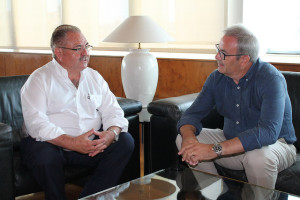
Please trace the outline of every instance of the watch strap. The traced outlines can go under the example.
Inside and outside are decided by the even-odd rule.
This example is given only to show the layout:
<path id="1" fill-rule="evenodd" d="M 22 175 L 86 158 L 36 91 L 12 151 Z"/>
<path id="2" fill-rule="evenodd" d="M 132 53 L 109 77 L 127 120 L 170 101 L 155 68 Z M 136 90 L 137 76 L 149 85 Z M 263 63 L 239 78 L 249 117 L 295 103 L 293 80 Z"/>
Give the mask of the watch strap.
<path id="1" fill-rule="evenodd" d="M 108 129 L 108 131 L 110 131 L 114 133 L 114 138 L 113 143 L 118 141 L 119 137 L 119 135 L 116 130 L 112 129 Z"/>
<path id="2" fill-rule="evenodd" d="M 117 142 L 119 138 L 119 134 L 113 129 L 111 129 L 114 134 L 115 138 L 114 136 L 114 142 Z"/>

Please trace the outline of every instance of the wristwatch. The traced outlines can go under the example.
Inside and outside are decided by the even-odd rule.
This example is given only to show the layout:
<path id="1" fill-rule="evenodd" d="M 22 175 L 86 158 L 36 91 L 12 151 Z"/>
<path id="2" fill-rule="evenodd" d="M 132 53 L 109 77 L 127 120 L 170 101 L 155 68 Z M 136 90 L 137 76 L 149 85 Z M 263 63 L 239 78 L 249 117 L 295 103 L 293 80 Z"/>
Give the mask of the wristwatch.
<path id="1" fill-rule="evenodd" d="M 119 138 L 119 134 L 113 129 L 109 129 L 114 133 L 114 138 L 113 142 L 117 142 Z"/>
<path id="2" fill-rule="evenodd" d="M 212 150 L 216 153 L 218 157 L 220 157 L 222 153 L 222 145 L 219 143 L 215 144 L 214 144 L 212 148 Z"/>

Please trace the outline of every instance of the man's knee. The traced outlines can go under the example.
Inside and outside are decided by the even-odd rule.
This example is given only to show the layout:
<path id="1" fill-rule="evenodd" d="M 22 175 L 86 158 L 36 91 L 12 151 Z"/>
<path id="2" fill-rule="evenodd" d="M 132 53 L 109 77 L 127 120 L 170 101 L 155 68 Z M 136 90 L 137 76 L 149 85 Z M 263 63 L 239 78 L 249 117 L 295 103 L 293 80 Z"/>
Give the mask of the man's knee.
<path id="1" fill-rule="evenodd" d="M 122 151 L 126 151 L 126 152 L 131 154 L 133 151 L 135 147 L 135 142 L 133 138 L 130 133 L 126 132 L 122 132 L 120 135 L 120 137 L 118 142 L 118 144 L 119 142 L 122 147 L 120 147 L 124 150 Z"/>
<path id="2" fill-rule="evenodd" d="M 252 175 L 261 176 L 264 174 L 274 173 L 278 173 L 277 167 L 277 163 L 276 159 L 271 156 L 270 152 L 267 147 L 263 147 L 263 148 L 247 152 L 243 160 L 243 164 L 247 174 L 247 171 L 251 171 L 251 173 Z"/>
<path id="3" fill-rule="evenodd" d="M 254 150 L 250 152 L 247 152 L 244 158 L 243 163 L 248 181 L 253 184 L 269 188 L 274 188 L 275 186 L 276 181 L 278 173 L 278 167 L 276 163 L 276 159 L 272 159 L 272 155 L 270 155 L 268 149 L 263 148 Z"/>

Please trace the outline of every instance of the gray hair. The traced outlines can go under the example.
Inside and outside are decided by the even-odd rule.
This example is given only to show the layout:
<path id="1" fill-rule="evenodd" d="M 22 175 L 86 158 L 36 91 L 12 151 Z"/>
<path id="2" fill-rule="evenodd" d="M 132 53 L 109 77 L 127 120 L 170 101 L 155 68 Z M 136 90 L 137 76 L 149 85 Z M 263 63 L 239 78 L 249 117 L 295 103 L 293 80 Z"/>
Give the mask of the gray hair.
<path id="1" fill-rule="evenodd" d="M 64 24 L 57 27 L 52 34 L 52 35 L 51 39 L 50 44 L 52 51 L 53 58 L 56 58 L 55 52 L 54 51 L 57 46 L 64 46 L 64 41 L 65 43 L 66 36 L 68 32 L 77 32 L 81 33 L 81 31 L 78 27 L 71 25 Z"/>
<path id="2" fill-rule="evenodd" d="M 227 29 L 224 30 L 224 36 L 229 36 L 237 38 L 238 48 L 238 54 L 242 54 L 249 55 L 251 63 L 255 63 L 259 56 L 259 43 L 257 37 L 250 31 L 247 28 L 240 24 L 238 24 L 227 28 Z"/>

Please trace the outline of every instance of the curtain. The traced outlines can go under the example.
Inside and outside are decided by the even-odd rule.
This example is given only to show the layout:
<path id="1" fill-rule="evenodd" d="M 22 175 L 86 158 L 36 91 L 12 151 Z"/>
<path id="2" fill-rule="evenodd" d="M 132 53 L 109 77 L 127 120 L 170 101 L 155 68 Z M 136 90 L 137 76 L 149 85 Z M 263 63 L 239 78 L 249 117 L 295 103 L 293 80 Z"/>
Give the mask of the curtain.
<path id="1" fill-rule="evenodd" d="M 240 0 L 143 0 L 88 0 L 84 1 L 80 0 L 0 0 L 0 48 L 25 49 L 50 49 L 50 40 L 51 34 L 56 27 L 61 24 L 70 24 L 78 26 L 82 31 L 91 45 L 97 50 L 126 50 L 130 47 L 135 47 L 137 44 L 106 43 L 101 41 L 109 34 L 130 15 L 148 15 L 172 36 L 176 41 L 168 43 L 142 44 L 142 48 L 151 48 L 151 51 L 182 52 L 215 52 L 214 48 L 214 44 L 219 42 L 223 30 L 228 24 L 229 5 Z"/>

